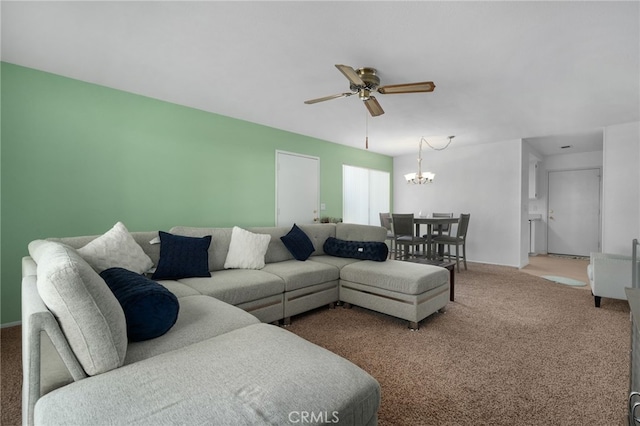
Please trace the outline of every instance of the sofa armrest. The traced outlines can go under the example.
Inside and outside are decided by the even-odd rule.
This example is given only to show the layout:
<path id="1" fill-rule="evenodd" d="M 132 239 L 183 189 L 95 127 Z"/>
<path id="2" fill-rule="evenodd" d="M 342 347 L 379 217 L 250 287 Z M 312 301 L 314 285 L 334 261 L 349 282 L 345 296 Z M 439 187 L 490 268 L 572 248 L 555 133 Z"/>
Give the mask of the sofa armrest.
<path id="1" fill-rule="evenodd" d="M 62 367 L 67 370 L 66 374 L 71 376 L 72 380 L 79 380 L 87 377 L 71 349 L 56 319 L 43 302 L 37 290 L 36 275 L 29 275 L 22 278 L 22 353 L 23 375 L 23 400 L 22 404 L 23 424 L 33 424 L 33 413 L 36 402 L 44 392 L 52 389 L 51 381 L 59 380 L 60 377 L 65 375 L 64 371 L 49 371 L 53 368 L 60 370 L 60 364 L 55 365 L 56 356 L 62 361 Z M 50 341 L 53 346 L 46 344 Z"/>
<path id="2" fill-rule="evenodd" d="M 595 296 L 607 297 L 626 300 L 625 287 L 631 287 L 631 266 L 632 264 L 630 256 L 605 253 L 591 253 L 590 260 L 592 278 L 591 283 L 592 291 Z"/>

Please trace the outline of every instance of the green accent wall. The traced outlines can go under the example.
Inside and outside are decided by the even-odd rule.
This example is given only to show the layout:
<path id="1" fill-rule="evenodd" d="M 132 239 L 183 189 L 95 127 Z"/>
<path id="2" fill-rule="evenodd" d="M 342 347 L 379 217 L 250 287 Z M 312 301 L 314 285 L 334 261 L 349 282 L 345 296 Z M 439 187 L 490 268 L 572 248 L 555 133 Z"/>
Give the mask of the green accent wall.
<path id="1" fill-rule="evenodd" d="M 120 220 L 132 231 L 167 230 L 175 225 L 202 226 L 273 226 L 275 222 L 275 151 L 282 150 L 320 157 L 321 201 L 327 208 L 322 215 L 337 217 L 342 216 L 342 164 L 348 164 L 393 172 L 393 158 L 386 156 L 215 114 L 2 62 L 1 75 L 1 323 L 5 324 L 20 321 L 21 258 L 28 254 L 27 244 L 39 238 L 102 234 Z"/>

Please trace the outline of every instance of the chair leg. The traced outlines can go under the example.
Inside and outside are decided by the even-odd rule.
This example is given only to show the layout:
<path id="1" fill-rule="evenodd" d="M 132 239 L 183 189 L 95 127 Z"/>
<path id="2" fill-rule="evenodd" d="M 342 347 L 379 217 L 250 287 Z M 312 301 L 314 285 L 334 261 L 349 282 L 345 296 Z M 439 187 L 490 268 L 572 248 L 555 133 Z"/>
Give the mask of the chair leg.
<path id="1" fill-rule="evenodd" d="M 466 243 L 462 245 L 463 255 L 464 269 L 467 270 L 467 266 L 466 251 Z"/>
<path id="2" fill-rule="evenodd" d="M 459 267 L 460 261 L 459 250 L 459 246 L 460 245 L 456 244 L 456 264 L 457 272 L 460 273 L 460 265 Z"/>
<path id="3" fill-rule="evenodd" d="M 601 297 L 599 296 L 594 296 L 594 303 L 596 308 L 600 308 L 601 301 Z"/>

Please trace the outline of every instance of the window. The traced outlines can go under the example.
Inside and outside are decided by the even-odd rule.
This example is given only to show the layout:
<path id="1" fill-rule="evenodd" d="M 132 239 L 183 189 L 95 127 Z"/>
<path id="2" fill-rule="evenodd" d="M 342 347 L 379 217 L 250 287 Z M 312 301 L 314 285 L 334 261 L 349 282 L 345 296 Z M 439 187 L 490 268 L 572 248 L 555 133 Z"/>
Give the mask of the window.
<path id="1" fill-rule="evenodd" d="M 343 165 L 343 222 L 380 226 L 379 212 L 390 212 L 390 175 L 388 172 L 352 166 Z"/>

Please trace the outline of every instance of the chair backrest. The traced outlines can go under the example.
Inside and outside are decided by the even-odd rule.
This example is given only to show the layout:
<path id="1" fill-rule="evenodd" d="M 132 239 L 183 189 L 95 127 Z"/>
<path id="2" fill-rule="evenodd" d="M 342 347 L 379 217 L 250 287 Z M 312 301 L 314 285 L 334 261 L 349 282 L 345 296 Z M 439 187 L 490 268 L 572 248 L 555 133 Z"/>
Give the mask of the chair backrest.
<path id="1" fill-rule="evenodd" d="M 432 216 L 434 218 L 453 218 L 453 213 L 433 213 Z M 450 224 L 443 224 L 442 227 L 442 232 L 445 233 L 449 234 L 451 229 Z"/>
<path id="2" fill-rule="evenodd" d="M 397 214 L 393 213 L 392 216 L 392 223 L 393 229 L 395 236 L 414 236 L 414 225 L 413 221 L 414 217 L 413 213 L 407 214 Z"/>
<path id="3" fill-rule="evenodd" d="M 467 233 L 470 216 L 470 214 L 460 214 L 460 219 L 458 224 L 457 235 L 458 238 L 466 239 L 466 235 Z"/>
<path id="4" fill-rule="evenodd" d="M 389 231 L 392 231 L 391 222 L 391 213 L 381 213 L 383 212 L 379 213 L 381 226 L 385 228 Z"/>

